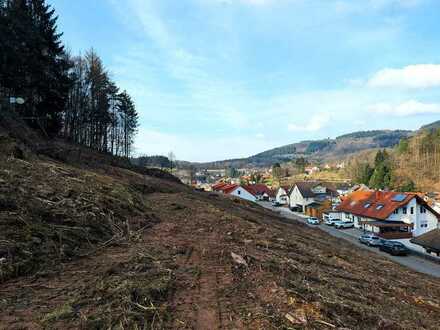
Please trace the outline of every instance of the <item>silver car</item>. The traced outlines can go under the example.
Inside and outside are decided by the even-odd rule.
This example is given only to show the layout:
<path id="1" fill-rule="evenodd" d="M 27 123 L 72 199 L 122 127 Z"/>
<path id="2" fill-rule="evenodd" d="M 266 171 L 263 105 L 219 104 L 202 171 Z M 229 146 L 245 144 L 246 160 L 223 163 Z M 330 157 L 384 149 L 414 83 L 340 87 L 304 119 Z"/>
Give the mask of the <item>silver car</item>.
<path id="1" fill-rule="evenodd" d="M 363 244 L 365 244 L 369 246 L 380 246 L 382 243 L 382 239 L 379 238 L 379 237 L 372 234 L 366 234 L 359 237 L 359 241 Z"/>

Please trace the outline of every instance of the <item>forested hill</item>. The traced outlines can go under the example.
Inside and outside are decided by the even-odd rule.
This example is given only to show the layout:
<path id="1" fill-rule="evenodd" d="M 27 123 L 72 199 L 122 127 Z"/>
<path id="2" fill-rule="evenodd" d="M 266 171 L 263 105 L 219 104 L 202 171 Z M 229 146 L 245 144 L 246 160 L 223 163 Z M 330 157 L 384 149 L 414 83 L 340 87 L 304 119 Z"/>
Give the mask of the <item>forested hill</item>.
<path id="1" fill-rule="evenodd" d="M 414 132 L 405 130 L 375 130 L 371 131 L 361 131 L 343 135 L 333 139 L 313 140 L 290 144 L 280 147 L 268 150 L 247 158 L 227 160 L 208 163 L 196 164 L 201 167 L 216 168 L 232 167 L 263 166 L 269 166 L 277 162 L 284 162 L 299 157 L 306 157 L 310 159 L 321 160 L 333 160 L 343 158 L 358 152 L 371 149 L 392 147 L 399 143 L 402 138 L 410 136 Z"/>

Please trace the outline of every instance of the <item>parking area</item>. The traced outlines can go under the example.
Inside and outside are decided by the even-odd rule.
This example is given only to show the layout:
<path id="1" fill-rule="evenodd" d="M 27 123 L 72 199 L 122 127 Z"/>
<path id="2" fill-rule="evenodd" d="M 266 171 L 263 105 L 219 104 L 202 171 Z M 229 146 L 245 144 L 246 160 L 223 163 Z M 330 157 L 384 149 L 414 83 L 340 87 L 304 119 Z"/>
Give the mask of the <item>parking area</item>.
<path id="1" fill-rule="evenodd" d="M 363 233 L 361 230 L 354 228 L 339 230 L 332 226 L 328 226 L 324 224 L 316 225 L 308 225 L 306 221 L 307 217 L 303 214 L 290 211 L 288 208 L 282 207 L 274 207 L 268 202 L 260 202 L 259 204 L 278 213 L 285 218 L 302 222 L 311 227 L 315 227 L 331 235 L 345 240 L 350 242 L 356 246 L 366 249 L 390 259 L 400 264 L 419 272 L 431 275 L 436 277 L 440 277 L 440 265 L 439 261 L 435 261 L 422 257 L 423 253 L 423 250 L 419 251 L 412 251 L 412 253 L 404 257 L 400 256 L 393 256 L 387 253 L 381 251 L 377 248 L 367 246 L 359 242 L 359 238 Z"/>

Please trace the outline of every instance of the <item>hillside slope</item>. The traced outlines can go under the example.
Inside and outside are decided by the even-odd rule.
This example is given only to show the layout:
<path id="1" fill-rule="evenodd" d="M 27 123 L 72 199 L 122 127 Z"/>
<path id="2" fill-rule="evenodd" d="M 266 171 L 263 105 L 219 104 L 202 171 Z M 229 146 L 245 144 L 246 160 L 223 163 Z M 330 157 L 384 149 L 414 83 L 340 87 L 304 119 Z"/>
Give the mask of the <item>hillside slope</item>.
<path id="1" fill-rule="evenodd" d="M 377 130 L 373 131 L 366 131 L 356 132 L 340 136 L 334 139 L 304 141 L 287 145 L 269 150 L 263 152 L 247 158 L 227 160 L 208 163 L 195 164 L 202 168 L 223 168 L 232 166 L 236 168 L 245 167 L 249 167 L 270 166 L 277 162 L 285 162 L 300 157 L 306 157 L 310 160 L 327 161 L 338 160 L 362 151 L 381 148 L 386 148 L 395 146 L 403 138 L 410 136 L 413 132 L 402 130 Z"/>
<path id="2" fill-rule="evenodd" d="M 184 329 L 280 329 L 296 328 L 311 329 L 339 328 L 362 329 L 436 329 L 440 321 L 440 281 L 412 271 L 299 223 L 287 223 L 275 214 L 256 205 L 212 194 L 195 192 L 174 181 L 150 176 L 113 166 L 95 167 L 71 165 L 48 158 L 28 155 L 25 159 L 17 158 L 18 152 L 0 152 L 0 271 L 1 277 L 0 300 L 0 329 L 143 329 L 179 328 Z M 15 150 L 13 141 L 4 138 L 0 142 L 2 150 Z"/>

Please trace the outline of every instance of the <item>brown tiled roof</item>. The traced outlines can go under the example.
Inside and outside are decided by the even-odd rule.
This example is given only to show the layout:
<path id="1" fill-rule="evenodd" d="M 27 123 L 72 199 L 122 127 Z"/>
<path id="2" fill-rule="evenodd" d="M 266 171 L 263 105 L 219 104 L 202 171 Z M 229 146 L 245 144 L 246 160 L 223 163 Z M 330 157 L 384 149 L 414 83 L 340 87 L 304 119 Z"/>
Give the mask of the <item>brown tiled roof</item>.
<path id="1" fill-rule="evenodd" d="M 273 197 L 273 191 L 269 189 L 266 185 L 262 184 L 256 184 L 252 185 L 246 185 L 242 187 L 254 196 L 258 195 L 262 195 L 265 193 L 269 196 Z"/>
<path id="2" fill-rule="evenodd" d="M 311 189 L 319 185 L 326 187 L 327 191 L 326 194 L 329 195 L 336 196 L 340 195 L 338 193 L 334 187 L 327 183 L 322 182 L 310 181 L 304 181 L 300 182 L 296 182 L 296 184 L 295 184 L 298 188 L 301 194 L 304 198 L 312 198 L 318 196 Z"/>
<path id="3" fill-rule="evenodd" d="M 224 183 L 220 183 L 213 186 L 212 187 L 213 190 L 215 191 L 222 192 L 225 194 L 227 194 L 233 191 L 239 185 L 234 184 Z"/>
<path id="4" fill-rule="evenodd" d="M 238 187 L 240 186 L 236 184 L 230 184 L 222 188 L 222 190 L 224 194 L 228 194 L 232 192 Z"/>
<path id="5" fill-rule="evenodd" d="M 423 247 L 428 248 L 435 250 L 440 251 L 440 229 L 434 229 L 424 234 L 410 240 L 412 244 L 413 243 L 419 245 Z"/>
<path id="6" fill-rule="evenodd" d="M 440 216 L 421 198 L 417 194 L 413 193 L 385 192 L 379 191 L 356 191 L 344 198 L 341 203 L 336 209 L 343 212 L 355 214 L 356 215 L 374 219 L 385 220 L 398 208 L 404 206 L 410 202 L 413 198 L 417 198 L 418 202 L 422 204 L 438 217 Z M 397 201 L 396 198 L 399 195 L 403 195 L 401 201 Z"/>
<path id="7" fill-rule="evenodd" d="M 216 191 L 221 190 L 221 188 L 229 184 L 225 183 L 226 182 L 220 182 L 215 184 L 212 187 L 213 190 Z"/>

